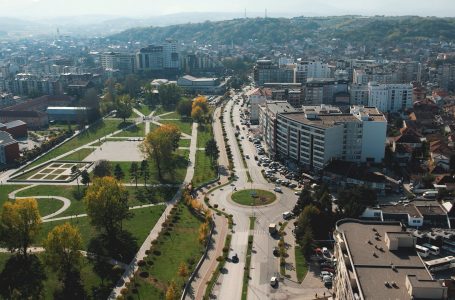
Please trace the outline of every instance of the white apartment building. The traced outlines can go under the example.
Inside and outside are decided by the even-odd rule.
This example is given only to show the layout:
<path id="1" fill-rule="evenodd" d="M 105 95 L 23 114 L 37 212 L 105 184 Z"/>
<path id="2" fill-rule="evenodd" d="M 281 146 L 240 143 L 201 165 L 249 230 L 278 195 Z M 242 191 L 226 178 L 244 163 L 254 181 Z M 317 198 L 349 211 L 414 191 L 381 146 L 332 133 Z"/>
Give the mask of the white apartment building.
<path id="1" fill-rule="evenodd" d="M 305 84 L 308 78 L 328 78 L 332 77 L 331 74 L 331 70 L 328 64 L 324 63 L 320 61 L 306 61 L 298 60 L 295 70 L 295 79 L 297 83 Z"/>
<path id="2" fill-rule="evenodd" d="M 258 124 L 259 120 L 259 105 L 264 104 L 267 100 L 271 100 L 272 96 L 272 90 L 269 88 L 256 88 L 256 89 L 249 91 L 246 95 L 248 98 L 250 105 L 250 118 L 251 124 Z"/>
<path id="3" fill-rule="evenodd" d="M 350 104 L 353 105 L 362 105 L 366 106 L 368 105 L 369 93 L 368 84 L 352 84 L 349 89 L 350 99 Z"/>
<path id="4" fill-rule="evenodd" d="M 383 114 L 373 107 L 352 106 L 349 113 L 342 113 L 339 108 L 325 105 L 319 106 L 303 106 L 303 112 L 285 113 L 278 113 L 276 131 L 276 151 L 279 156 L 285 159 L 290 159 L 307 168 L 321 170 L 333 159 L 344 160 L 354 162 L 380 162 L 384 159 L 387 121 Z"/>
<path id="5" fill-rule="evenodd" d="M 380 111 L 385 112 L 402 112 L 407 109 L 412 108 L 413 103 L 412 102 L 413 88 L 411 84 L 380 84 L 373 82 L 368 83 L 368 106 L 372 106 L 377 107 Z"/>
<path id="6" fill-rule="evenodd" d="M 164 53 L 163 58 L 164 68 L 167 69 L 179 69 L 180 67 L 179 52 L 178 45 L 177 41 L 170 39 L 166 39 L 163 45 L 163 51 Z"/>
<path id="7" fill-rule="evenodd" d="M 100 58 L 101 64 L 104 70 L 118 70 L 125 74 L 129 74 L 135 72 L 135 55 L 133 54 L 113 52 L 107 52 L 102 54 Z"/>
<path id="8" fill-rule="evenodd" d="M 178 46 L 176 41 L 167 39 L 162 45 L 149 45 L 148 47 L 142 48 L 139 51 L 136 55 L 136 62 L 137 70 L 142 71 L 157 71 L 166 69 L 169 70 L 175 70 L 179 69 L 180 65 L 179 55 L 178 50 Z"/>

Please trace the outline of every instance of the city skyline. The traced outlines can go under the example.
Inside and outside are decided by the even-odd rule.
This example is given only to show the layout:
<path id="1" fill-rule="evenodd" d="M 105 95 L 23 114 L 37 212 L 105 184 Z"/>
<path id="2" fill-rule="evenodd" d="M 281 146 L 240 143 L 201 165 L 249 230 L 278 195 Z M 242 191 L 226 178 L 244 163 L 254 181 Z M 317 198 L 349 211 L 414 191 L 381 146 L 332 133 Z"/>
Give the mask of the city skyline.
<path id="1" fill-rule="evenodd" d="M 325 0 L 310 1 L 306 0 L 287 0 L 278 2 L 253 0 L 246 3 L 240 0 L 228 1 L 216 1 L 200 0 L 189 2 L 178 0 L 172 0 L 168 1 L 160 0 L 155 1 L 135 0 L 133 5 L 125 6 L 123 2 L 102 0 L 97 2 L 87 0 L 75 1 L 35 0 L 18 0 L 14 1 L 0 0 L 0 15 L 7 17 L 30 18 L 34 19 L 86 15 L 104 15 L 120 17 L 149 17 L 169 14 L 199 12 L 214 12 L 237 13 L 242 17 L 245 12 L 255 15 L 267 9 L 270 16 L 285 16 L 306 15 L 310 16 L 355 14 L 362 15 L 411 15 L 448 17 L 452 16 L 455 3 L 449 0 L 439 0 L 423 3 L 407 0 L 397 2 L 390 0 L 381 1 L 373 0 L 364 1 L 352 0 L 347 0 L 336 2 Z"/>

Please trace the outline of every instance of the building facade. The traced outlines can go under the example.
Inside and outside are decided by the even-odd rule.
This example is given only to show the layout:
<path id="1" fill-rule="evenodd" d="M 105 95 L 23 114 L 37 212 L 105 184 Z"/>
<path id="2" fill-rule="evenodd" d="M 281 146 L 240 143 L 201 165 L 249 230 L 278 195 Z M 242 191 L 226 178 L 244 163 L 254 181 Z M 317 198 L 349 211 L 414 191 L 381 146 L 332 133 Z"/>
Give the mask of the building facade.
<path id="1" fill-rule="evenodd" d="M 290 159 L 307 168 L 321 170 L 333 159 L 337 159 L 355 162 L 381 162 L 384 158 L 387 122 L 383 114 L 375 108 L 354 106 L 350 108 L 350 113 L 342 113 L 339 108 L 325 105 L 319 106 L 307 106 L 303 108 L 303 112 L 289 113 L 282 113 L 277 115 L 276 146 L 276 151 L 279 156 L 286 159 Z"/>
<path id="2" fill-rule="evenodd" d="M 378 84 L 374 82 L 370 82 L 368 85 L 368 105 L 376 107 L 382 112 L 403 112 L 408 109 L 412 107 L 413 103 L 412 100 L 413 92 L 413 88 L 411 84 Z"/>
<path id="3" fill-rule="evenodd" d="M 108 52 L 101 54 L 100 60 L 103 69 L 108 70 L 118 70 L 124 74 L 130 74 L 135 72 L 135 67 L 136 63 L 134 54 L 123 53 L 113 52 Z"/>

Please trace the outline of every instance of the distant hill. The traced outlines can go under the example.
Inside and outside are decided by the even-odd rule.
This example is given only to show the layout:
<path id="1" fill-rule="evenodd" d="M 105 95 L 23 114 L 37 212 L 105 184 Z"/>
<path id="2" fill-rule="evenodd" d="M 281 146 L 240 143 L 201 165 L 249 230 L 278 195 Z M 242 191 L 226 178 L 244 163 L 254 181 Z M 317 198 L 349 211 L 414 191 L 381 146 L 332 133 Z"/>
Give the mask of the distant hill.
<path id="1" fill-rule="evenodd" d="M 316 38 L 320 40 L 337 38 L 354 43 L 365 43 L 383 45 L 390 43 L 428 40 L 439 41 L 455 41 L 455 18 L 418 17 L 414 16 L 394 17 L 381 17 L 341 16 L 339 17 L 310 17 L 282 18 L 251 18 L 212 22 L 192 23 L 162 27 L 149 27 L 133 28 L 111 36 L 111 39 L 124 42 L 131 41 L 149 43 L 162 40 L 166 38 L 173 38 L 183 42 L 191 42 L 195 40 L 199 42 L 208 43 L 230 44 L 232 42 L 239 44 L 245 43 L 256 39 L 268 43 L 287 43 L 295 40 L 300 41 L 306 38 Z"/>

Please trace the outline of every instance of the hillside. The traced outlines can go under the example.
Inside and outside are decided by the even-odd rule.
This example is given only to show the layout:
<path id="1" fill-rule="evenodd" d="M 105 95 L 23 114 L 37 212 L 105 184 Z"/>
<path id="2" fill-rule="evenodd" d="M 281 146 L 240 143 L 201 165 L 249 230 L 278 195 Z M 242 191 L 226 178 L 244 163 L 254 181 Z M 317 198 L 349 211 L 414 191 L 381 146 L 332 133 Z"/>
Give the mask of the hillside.
<path id="1" fill-rule="evenodd" d="M 316 38 L 320 40 L 337 38 L 351 43 L 367 43 L 382 44 L 392 42 L 409 42 L 421 40 L 450 41 L 455 40 L 455 18 L 439 18 L 431 17 L 427 18 L 410 16 L 406 17 L 375 17 L 342 16 L 338 17 L 321 17 L 317 18 L 301 17 L 288 19 L 284 18 L 273 18 L 237 19 L 225 21 L 184 24 L 162 27 L 155 27 L 133 28 L 114 35 L 109 38 L 123 42 L 134 41 L 148 43 L 160 41 L 166 38 L 173 38 L 183 42 L 190 42 L 194 41 L 218 44 L 229 44 L 233 42 L 237 44 L 247 43 L 256 39 L 264 43 L 287 43 L 295 40 L 300 41 L 306 38 Z"/>

